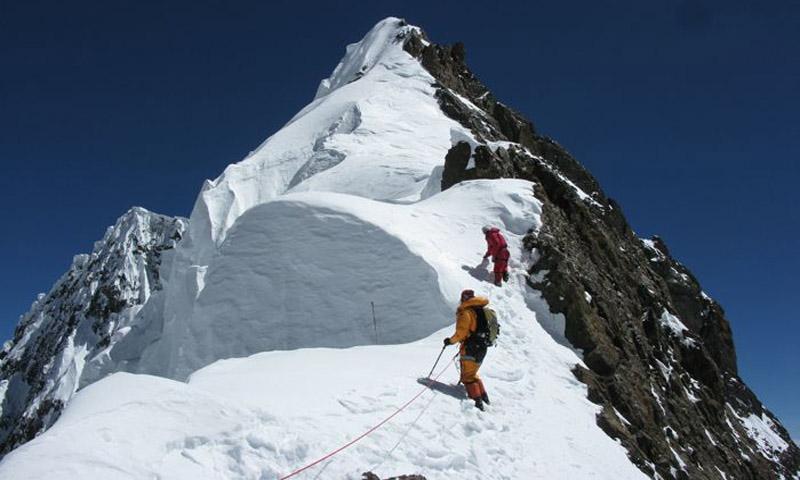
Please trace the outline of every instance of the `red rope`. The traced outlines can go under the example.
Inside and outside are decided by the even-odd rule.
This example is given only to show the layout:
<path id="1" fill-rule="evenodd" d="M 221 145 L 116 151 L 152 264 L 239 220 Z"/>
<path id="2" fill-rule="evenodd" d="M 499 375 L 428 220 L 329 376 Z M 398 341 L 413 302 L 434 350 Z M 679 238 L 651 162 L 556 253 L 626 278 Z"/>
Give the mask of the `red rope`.
<path id="1" fill-rule="evenodd" d="M 428 390 L 431 384 L 437 380 L 453 363 L 455 359 L 455 356 L 448 365 L 418 393 L 412 398 L 388 417 L 362 434 L 358 437 L 346 444 L 312 463 L 304 467 L 278 479 L 279 480 L 284 480 L 294 476 L 306 470 L 315 466 L 339 453 L 359 441 L 373 432 L 386 423 L 401 412 Z"/>

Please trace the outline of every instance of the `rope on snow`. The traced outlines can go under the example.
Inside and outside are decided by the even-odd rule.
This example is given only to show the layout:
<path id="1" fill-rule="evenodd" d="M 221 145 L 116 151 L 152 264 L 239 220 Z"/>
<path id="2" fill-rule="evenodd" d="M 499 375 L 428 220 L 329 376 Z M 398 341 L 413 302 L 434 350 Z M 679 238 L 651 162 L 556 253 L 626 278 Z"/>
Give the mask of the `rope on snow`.
<path id="1" fill-rule="evenodd" d="M 362 434 L 351 441 L 319 459 L 306 466 L 299 469 L 285 476 L 279 478 L 278 480 L 285 480 L 313 467 L 336 455 L 369 435 L 386 423 L 401 412 L 415 401 L 424 393 L 429 389 L 430 385 L 438 379 L 454 362 L 456 357 L 441 370 L 437 376 L 433 379 L 421 390 L 413 397 L 389 416 Z M 405 436 L 405 433 L 396 446 L 392 448 L 392 452 L 396 448 Z M 421 415 L 421 413 L 414 422 L 415 424 Z M 423 411 L 427 410 L 427 405 Z"/>

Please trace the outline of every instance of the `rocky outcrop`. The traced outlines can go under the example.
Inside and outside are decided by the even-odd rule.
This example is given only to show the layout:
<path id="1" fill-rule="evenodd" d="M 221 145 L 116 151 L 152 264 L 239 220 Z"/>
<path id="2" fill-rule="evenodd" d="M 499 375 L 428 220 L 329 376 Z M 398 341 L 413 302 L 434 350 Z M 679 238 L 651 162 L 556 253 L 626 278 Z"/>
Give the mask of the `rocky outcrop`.
<path id="1" fill-rule="evenodd" d="M 384 479 L 387 480 L 426 480 L 424 476 L 418 475 L 400 475 L 400 476 Z M 371 472 L 364 472 L 361 480 L 381 480 L 381 478 L 375 474 Z"/>
<path id="2" fill-rule="evenodd" d="M 626 447 L 632 460 L 652 478 L 762 479 L 800 476 L 800 452 L 778 420 L 765 408 L 737 375 L 736 358 L 730 326 L 720 305 L 704 294 L 695 276 L 671 256 L 662 239 L 642 240 L 633 233 L 618 204 L 606 196 L 590 173 L 558 143 L 538 133 L 530 121 L 496 100 L 465 64 L 465 47 L 434 45 L 422 34 L 407 39 L 405 48 L 436 78 L 437 95 L 442 111 L 471 131 L 479 143 L 458 142 L 448 152 L 442 177 L 443 190 L 463 180 L 482 178 L 522 178 L 533 182 L 535 194 L 543 204 L 543 227 L 526 235 L 525 246 L 531 258 L 529 286 L 541 292 L 552 312 L 564 315 L 566 340 L 584 352 L 584 365 L 576 365 L 574 374 L 588 386 L 589 399 L 601 407 L 596 421 L 603 430 Z"/>
<path id="3" fill-rule="evenodd" d="M 58 417 L 65 404 L 82 385 L 87 367 L 107 354 L 109 347 L 127 334 L 135 325 L 141 308 L 162 288 L 161 267 L 176 244 L 181 239 L 186 223 L 184 219 L 161 216 L 140 208 L 133 208 L 119 219 L 95 245 L 91 255 L 78 255 L 67 273 L 57 281 L 49 293 L 40 295 L 27 314 L 22 317 L 13 337 L 0 352 L 0 454 L 4 454 L 48 428 Z"/>

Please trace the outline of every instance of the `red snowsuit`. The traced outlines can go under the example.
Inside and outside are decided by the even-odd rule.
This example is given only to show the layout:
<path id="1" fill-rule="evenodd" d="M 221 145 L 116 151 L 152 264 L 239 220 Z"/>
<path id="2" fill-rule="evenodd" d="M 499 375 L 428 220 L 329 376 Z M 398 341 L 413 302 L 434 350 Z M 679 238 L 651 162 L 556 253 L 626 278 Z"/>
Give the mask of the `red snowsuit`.
<path id="1" fill-rule="evenodd" d="M 510 255 L 507 247 L 507 243 L 505 239 L 497 228 L 492 228 L 485 233 L 488 248 L 484 258 L 492 255 L 494 263 L 494 270 L 495 284 L 499 286 L 505 274 L 507 277 L 508 266 L 508 262 Z"/>

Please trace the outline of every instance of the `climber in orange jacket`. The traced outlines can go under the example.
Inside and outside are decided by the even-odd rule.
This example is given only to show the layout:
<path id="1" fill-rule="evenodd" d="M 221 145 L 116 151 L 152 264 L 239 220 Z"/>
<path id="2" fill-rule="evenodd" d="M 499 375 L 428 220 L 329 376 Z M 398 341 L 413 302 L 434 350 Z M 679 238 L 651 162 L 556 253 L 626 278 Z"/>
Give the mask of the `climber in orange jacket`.
<path id="1" fill-rule="evenodd" d="M 460 342 L 460 357 L 461 373 L 460 382 L 464 384 L 467 393 L 470 399 L 474 400 L 476 407 L 483 411 L 484 404 L 489 404 L 490 402 L 483 383 L 477 373 L 487 352 L 487 345 L 472 335 L 477 327 L 477 316 L 483 313 L 483 308 L 489 304 L 488 298 L 481 296 L 475 296 L 473 290 L 464 290 L 461 294 L 461 303 L 456 311 L 456 331 L 454 335 L 445 338 L 443 342 L 445 346 Z"/>

